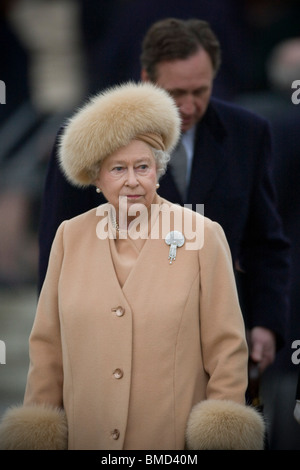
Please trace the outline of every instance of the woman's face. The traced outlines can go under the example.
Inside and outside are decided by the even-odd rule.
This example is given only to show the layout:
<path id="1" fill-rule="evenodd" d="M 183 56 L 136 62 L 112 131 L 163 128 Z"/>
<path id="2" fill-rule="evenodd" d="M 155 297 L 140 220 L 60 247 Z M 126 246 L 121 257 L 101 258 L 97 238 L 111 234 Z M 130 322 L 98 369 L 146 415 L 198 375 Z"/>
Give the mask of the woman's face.
<path id="1" fill-rule="evenodd" d="M 148 145 L 142 141 L 138 140 L 133 140 L 130 144 L 119 149 L 104 160 L 101 166 L 98 177 L 95 182 L 95 185 L 100 188 L 103 194 L 110 204 L 114 206 L 117 212 L 117 219 L 121 202 L 122 208 L 126 207 L 127 211 L 131 208 L 137 210 L 139 205 L 142 205 L 148 209 L 153 201 L 156 192 L 157 174 L 156 162 L 152 152 Z"/>

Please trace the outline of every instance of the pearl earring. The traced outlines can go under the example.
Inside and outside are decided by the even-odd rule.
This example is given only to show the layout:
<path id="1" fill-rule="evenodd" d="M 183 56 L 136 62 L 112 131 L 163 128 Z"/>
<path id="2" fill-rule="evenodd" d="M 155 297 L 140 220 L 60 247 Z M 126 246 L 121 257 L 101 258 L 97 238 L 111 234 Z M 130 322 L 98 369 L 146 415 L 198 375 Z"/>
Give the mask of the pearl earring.
<path id="1" fill-rule="evenodd" d="M 158 182 L 156 185 L 157 190 L 160 186 L 160 184 Z"/>
<path id="2" fill-rule="evenodd" d="M 101 189 L 97 187 L 96 190 L 97 193 L 101 193 Z"/>

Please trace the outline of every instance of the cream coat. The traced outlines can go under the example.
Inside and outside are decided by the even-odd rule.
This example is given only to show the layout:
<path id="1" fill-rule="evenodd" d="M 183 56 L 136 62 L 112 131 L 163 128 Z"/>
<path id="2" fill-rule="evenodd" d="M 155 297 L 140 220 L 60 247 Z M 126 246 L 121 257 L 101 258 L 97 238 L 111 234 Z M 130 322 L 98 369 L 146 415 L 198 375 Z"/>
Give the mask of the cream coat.
<path id="1" fill-rule="evenodd" d="M 204 224 L 204 243 L 201 249 L 187 249 L 188 243 L 177 250 L 177 258 L 171 265 L 168 260 L 169 249 L 164 240 L 165 232 L 159 240 L 150 236 L 122 289 L 118 283 L 111 257 L 108 239 L 100 240 L 97 234 L 97 224 L 105 219 L 94 209 L 61 224 L 53 244 L 47 275 L 40 297 L 30 341 L 30 366 L 24 404 L 46 403 L 65 408 L 67 417 L 69 437 L 68 449 L 136 449 L 161 450 L 184 449 L 186 425 L 192 406 L 206 398 L 228 400 L 243 403 L 247 384 L 247 366 L 248 354 L 242 317 L 238 302 L 229 249 L 223 231 L 219 225 L 193 212 L 193 220 Z M 177 214 L 191 214 L 189 210 L 178 206 L 172 206 Z M 171 206 L 167 201 L 161 200 L 167 210 Z M 164 211 L 162 209 L 157 220 L 161 223 Z M 124 314 L 120 316 L 118 307 L 122 307 Z M 176 222 L 174 228 L 183 230 Z"/>

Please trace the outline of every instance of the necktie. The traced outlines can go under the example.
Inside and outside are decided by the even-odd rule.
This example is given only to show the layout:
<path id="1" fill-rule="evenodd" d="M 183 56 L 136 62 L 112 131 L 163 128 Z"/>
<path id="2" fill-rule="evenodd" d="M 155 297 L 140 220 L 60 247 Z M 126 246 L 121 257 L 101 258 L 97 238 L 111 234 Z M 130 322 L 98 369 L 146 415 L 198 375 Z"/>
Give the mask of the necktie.
<path id="1" fill-rule="evenodd" d="M 172 170 L 172 172 L 176 185 L 180 192 L 184 201 L 185 197 L 186 189 L 187 161 L 187 156 L 185 148 L 180 140 L 178 144 L 174 150 L 171 155 L 170 165 Z"/>

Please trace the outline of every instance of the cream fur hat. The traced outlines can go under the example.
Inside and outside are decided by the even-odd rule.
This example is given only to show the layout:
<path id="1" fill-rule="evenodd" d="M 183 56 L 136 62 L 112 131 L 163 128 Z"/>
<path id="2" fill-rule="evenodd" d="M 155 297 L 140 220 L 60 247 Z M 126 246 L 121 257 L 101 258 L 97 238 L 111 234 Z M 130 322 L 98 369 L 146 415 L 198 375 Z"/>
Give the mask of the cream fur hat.
<path id="1" fill-rule="evenodd" d="M 75 185 L 83 187 L 93 183 L 91 169 L 105 158 L 120 148 L 127 145 L 135 138 L 148 142 L 155 148 L 170 151 L 175 147 L 180 135 L 180 118 L 178 109 L 174 101 L 166 91 L 149 82 L 127 83 L 110 88 L 93 97 L 69 119 L 61 139 L 59 157 L 61 167 L 68 180 Z"/>

